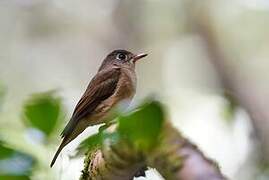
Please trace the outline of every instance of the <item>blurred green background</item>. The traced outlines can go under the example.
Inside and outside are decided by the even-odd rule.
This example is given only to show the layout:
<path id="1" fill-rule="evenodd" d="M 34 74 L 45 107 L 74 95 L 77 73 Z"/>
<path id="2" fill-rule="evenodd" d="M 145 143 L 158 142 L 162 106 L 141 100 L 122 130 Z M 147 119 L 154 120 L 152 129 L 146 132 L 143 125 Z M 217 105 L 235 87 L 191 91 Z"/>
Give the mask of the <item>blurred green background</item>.
<path id="1" fill-rule="evenodd" d="M 78 138 L 64 149 L 53 169 L 49 169 L 49 163 L 60 141 L 60 133 L 71 114 L 73 109 L 104 57 L 113 49 L 124 48 L 136 53 L 145 52 L 150 55 L 137 64 L 138 86 L 133 105 L 137 104 L 150 94 L 156 95 L 165 105 L 173 124 L 204 151 L 206 155 L 216 160 L 224 173 L 230 178 L 236 180 L 269 180 L 268 164 L 269 157 L 269 78 L 269 2 L 265 0 L 206 0 L 202 1 L 188 0 L 134 0 L 97 0 L 78 1 L 64 0 L 0 0 L 0 6 L 0 161 L 0 179 L 67 180 L 77 180 L 83 167 L 83 157 L 74 157 L 75 149 L 81 140 L 96 132 L 99 127 L 90 127 Z M 147 177 L 137 179 L 161 180 L 157 172 L 151 170 L 146 173 Z"/>

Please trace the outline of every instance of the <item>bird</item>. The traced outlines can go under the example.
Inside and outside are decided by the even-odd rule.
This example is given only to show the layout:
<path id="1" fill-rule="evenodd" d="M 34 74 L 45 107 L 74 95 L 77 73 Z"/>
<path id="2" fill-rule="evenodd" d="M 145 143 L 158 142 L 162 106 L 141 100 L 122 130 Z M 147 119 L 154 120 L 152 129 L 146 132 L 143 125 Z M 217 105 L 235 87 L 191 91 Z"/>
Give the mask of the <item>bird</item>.
<path id="1" fill-rule="evenodd" d="M 61 151 L 65 146 L 73 140 L 87 128 L 87 127 L 103 123 L 108 115 L 110 110 L 123 100 L 131 100 L 135 94 L 136 90 L 137 79 L 135 69 L 136 62 L 140 59 L 145 57 L 148 55 L 144 53 L 139 54 L 135 54 L 129 51 L 121 49 L 113 51 L 109 53 L 103 61 L 96 74 L 92 79 L 88 85 L 86 90 L 77 104 L 69 121 L 65 127 L 61 134 L 62 141 L 55 154 L 51 162 L 50 167 L 52 167 Z"/>

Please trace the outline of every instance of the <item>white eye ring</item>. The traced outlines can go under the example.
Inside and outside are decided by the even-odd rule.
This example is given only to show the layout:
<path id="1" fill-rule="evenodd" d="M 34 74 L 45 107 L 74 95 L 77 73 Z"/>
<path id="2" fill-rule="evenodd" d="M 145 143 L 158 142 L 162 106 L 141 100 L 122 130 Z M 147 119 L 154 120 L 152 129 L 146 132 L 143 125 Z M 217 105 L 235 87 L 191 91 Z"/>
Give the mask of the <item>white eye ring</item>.
<path id="1" fill-rule="evenodd" d="M 116 57 L 117 59 L 122 61 L 127 59 L 127 55 L 123 54 L 124 53 L 119 53 L 119 55 L 118 53 Z"/>

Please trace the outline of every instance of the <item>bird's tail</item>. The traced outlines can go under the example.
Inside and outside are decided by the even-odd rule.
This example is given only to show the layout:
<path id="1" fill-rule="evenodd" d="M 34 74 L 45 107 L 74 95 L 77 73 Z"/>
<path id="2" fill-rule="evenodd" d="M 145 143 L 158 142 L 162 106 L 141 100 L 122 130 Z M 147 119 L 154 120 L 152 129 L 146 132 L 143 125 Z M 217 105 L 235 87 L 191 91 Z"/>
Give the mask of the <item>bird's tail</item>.
<path id="1" fill-rule="evenodd" d="M 77 124 L 73 130 L 69 134 L 65 135 L 59 147 L 54 156 L 50 165 L 51 168 L 54 164 L 58 156 L 63 148 L 74 139 L 81 133 L 86 129 L 84 128 L 86 128 L 84 124 L 83 123 L 79 124 L 81 123 Z"/>
<path id="2" fill-rule="evenodd" d="M 69 140 L 65 137 L 62 141 L 55 154 L 51 162 L 50 166 L 51 168 L 54 164 L 57 158 L 61 151 L 65 146 L 66 145 L 71 141 L 67 141 Z"/>

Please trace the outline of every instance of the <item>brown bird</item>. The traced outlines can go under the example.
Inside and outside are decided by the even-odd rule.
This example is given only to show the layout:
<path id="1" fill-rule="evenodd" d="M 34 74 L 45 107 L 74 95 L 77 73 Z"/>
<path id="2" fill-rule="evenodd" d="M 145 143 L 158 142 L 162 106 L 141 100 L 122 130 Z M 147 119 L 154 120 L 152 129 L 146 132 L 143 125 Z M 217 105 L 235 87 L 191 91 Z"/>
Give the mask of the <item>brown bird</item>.
<path id="1" fill-rule="evenodd" d="M 134 96 L 136 89 L 136 80 L 135 65 L 136 61 L 148 55 L 146 54 L 140 54 L 136 55 L 128 51 L 124 50 L 114 50 L 104 59 L 97 73 L 90 82 L 85 92 L 79 101 L 74 110 L 73 115 L 61 134 L 61 136 L 63 139 L 57 151 L 54 156 L 50 166 L 53 166 L 59 154 L 64 147 L 81 133 L 89 126 L 98 124 L 103 123 L 106 116 L 111 109 L 122 100 L 130 99 Z"/>

